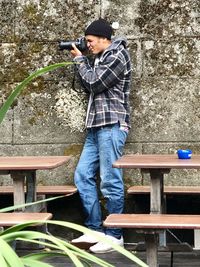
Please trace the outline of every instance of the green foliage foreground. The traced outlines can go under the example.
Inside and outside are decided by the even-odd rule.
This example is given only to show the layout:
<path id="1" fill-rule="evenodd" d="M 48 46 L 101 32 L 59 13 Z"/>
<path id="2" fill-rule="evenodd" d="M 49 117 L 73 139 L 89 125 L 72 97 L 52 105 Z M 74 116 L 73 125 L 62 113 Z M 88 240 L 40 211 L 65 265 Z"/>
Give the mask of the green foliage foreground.
<path id="1" fill-rule="evenodd" d="M 63 227 L 72 229 L 83 233 L 95 235 L 98 240 L 108 243 L 112 246 L 114 250 L 120 253 L 134 262 L 139 266 L 144 267 L 148 267 L 148 265 L 135 256 L 135 255 L 122 247 L 115 244 L 111 241 L 105 237 L 102 237 L 98 235 L 93 231 L 83 226 L 74 223 L 54 220 L 50 220 L 48 221 L 31 221 L 21 224 L 13 226 L 4 230 L 0 234 L 0 267 L 7 267 L 53 267 L 53 265 L 44 262 L 44 260 L 51 257 L 60 256 L 68 258 L 74 263 L 74 266 L 81 267 L 90 267 L 94 263 L 100 266 L 105 267 L 113 267 L 115 266 L 85 251 L 74 246 L 69 242 L 60 238 L 38 231 L 25 230 L 27 227 L 39 225 L 44 224 L 51 225 L 55 225 L 58 227 Z M 19 256 L 12 247 L 12 243 L 21 240 L 30 243 L 35 243 L 39 245 L 43 245 L 47 250 L 42 250 L 39 252 L 28 254 L 24 256 Z M 39 203 L 51 201 L 62 198 L 67 196 L 58 196 L 42 200 L 40 200 L 33 203 L 29 203 L 5 208 L 1 209 L 0 212 L 7 212 L 24 207 L 35 205 Z"/>
<path id="2" fill-rule="evenodd" d="M 32 221 L 22 224 L 11 227 L 3 231 L 0 235 L 0 267 L 22 267 L 26 266 L 31 267 L 52 267 L 53 265 L 43 262 L 46 258 L 58 256 L 68 257 L 74 264 L 74 266 L 81 267 L 90 266 L 94 263 L 100 266 L 107 267 L 113 267 L 115 266 L 85 251 L 74 246 L 68 242 L 60 238 L 38 231 L 25 230 L 25 228 L 34 225 L 44 223 L 70 228 L 79 231 L 83 233 L 91 234 L 95 236 L 101 241 L 108 243 L 112 246 L 114 250 L 122 254 L 126 257 L 140 266 L 147 267 L 147 265 L 132 253 L 121 247 L 113 243 L 108 239 L 104 237 L 100 237 L 93 231 L 82 226 L 73 223 L 61 221 L 49 220 L 51 221 L 44 222 Z M 40 252 L 28 254 L 24 256 L 18 256 L 9 244 L 13 242 L 18 240 L 43 245 L 48 249 L 47 251 L 43 250 Z"/>

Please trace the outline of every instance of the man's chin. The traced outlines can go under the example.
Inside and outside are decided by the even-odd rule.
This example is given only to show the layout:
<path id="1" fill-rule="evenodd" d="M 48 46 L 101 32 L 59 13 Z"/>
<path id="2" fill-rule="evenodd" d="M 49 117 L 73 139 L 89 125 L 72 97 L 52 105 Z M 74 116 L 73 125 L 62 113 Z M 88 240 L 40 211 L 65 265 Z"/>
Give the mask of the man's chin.
<path id="1" fill-rule="evenodd" d="M 98 52 L 92 49 L 89 50 L 91 54 L 95 55 L 99 53 Z"/>

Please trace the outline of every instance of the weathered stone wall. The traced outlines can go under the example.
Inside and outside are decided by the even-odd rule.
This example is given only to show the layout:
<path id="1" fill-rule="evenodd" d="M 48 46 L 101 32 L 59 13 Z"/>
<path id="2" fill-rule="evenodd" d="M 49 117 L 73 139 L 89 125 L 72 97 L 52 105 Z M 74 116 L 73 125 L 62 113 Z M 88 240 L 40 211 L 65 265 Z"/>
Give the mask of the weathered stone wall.
<path id="1" fill-rule="evenodd" d="M 191 148 L 194 153 L 200 153 L 200 109 L 199 105 L 200 93 L 200 0 L 127 0 L 123 1 L 113 0 L 72 0 L 0 0 L 0 78 L 1 90 L 0 101 L 3 102 L 14 87 L 32 72 L 42 67 L 55 63 L 71 60 L 69 53 L 58 51 L 58 40 L 67 39 L 74 39 L 82 35 L 85 28 L 91 21 L 101 16 L 111 21 L 118 21 L 120 26 L 115 35 L 127 35 L 133 66 L 133 78 L 131 96 L 131 107 L 132 127 L 126 147 L 126 153 L 175 153 L 178 148 Z M 85 96 L 72 90 L 73 67 L 66 67 L 49 73 L 32 82 L 14 104 L 0 128 L 0 155 L 73 155 L 72 160 L 66 166 L 50 172 L 41 172 L 38 182 L 56 184 L 73 183 L 73 172 L 84 141 L 84 133 L 82 129 L 85 112 Z M 199 171 L 172 171 L 165 182 L 169 184 L 199 184 Z M 138 183 L 148 183 L 148 177 L 141 177 L 139 171 L 130 171 L 125 171 L 126 185 Z M 0 184 L 5 184 L 11 182 L 9 177 L 1 177 Z"/>

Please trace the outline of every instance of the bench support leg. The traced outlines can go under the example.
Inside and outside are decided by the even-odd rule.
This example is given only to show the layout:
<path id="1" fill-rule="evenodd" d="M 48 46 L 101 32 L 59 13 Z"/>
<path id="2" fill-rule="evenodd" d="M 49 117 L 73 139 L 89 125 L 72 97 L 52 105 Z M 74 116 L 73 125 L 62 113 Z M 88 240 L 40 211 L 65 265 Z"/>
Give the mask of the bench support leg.
<path id="1" fill-rule="evenodd" d="M 149 170 L 151 179 L 151 184 L 150 203 L 150 209 L 151 213 L 156 214 L 160 214 L 165 213 L 165 212 L 166 206 L 165 208 L 166 203 L 164 197 L 163 191 L 164 183 L 163 185 L 164 175 L 165 173 L 169 173 L 170 171 L 169 169 L 163 170 L 165 169 L 152 169 L 154 170 Z M 160 246 L 166 246 L 166 231 L 163 231 L 160 235 Z"/>
<path id="2" fill-rule="evenodd" d="M 35 202 L 37 198 L 36 195 L 36 173 L 35 171 L 31 171 L 26 174 L 26 188 L 27 190 L 26 203 Z M 36 206 L 28 206 L 26 209 L 26 211 L 30 212 L 34 211 L 38 211 L 36 209 Z"/>
<path id="3" fill-rule="evenodd" d="M 174 252 L 172 250 L 171 252 L 171 256 L 170 267 L 173 267 L 173 257 L 174 259 L 173 255 L 174 257 Z"/>
<path id="4" fill-rule="evenodd" d="M 14 205 L 18 205 L 23 204 L 25 203 L 24 188 L 25 175 L 16 171 L 12 171 L 11 173 L 11 177 L 13 180 L 13 190 L 14 190 L 13 194 L 14 200 Z M 23 211 L 26 209 L 24 208 L 20 208 L 15 211 Z"/>
<path id="5" fill-rule="evenodd" d="M 158 257 L 157 253 L 158 249 L 158 234 L 145 234 L 146 250 L 147 265 L 150 267 L 157 267 L 158 265 Z"/>
<path id="6" fill-rule="evenodd" d="M 150 171 L 151 183 L 150 203 L 150 207 L 151 213 L 157 214 L 159 213 L 163 213 L 163 202 L 164 204 L 163 195 L 163 175 L 164 177 L 162 170 L 158 170 L 157 169 Z"/>
<path id="7" fill-rule="evenodd" d="M 199 229 L 195 229 L 194 232 L 194 249 L 199 250 L 200 248 L 200 230 Z"/>

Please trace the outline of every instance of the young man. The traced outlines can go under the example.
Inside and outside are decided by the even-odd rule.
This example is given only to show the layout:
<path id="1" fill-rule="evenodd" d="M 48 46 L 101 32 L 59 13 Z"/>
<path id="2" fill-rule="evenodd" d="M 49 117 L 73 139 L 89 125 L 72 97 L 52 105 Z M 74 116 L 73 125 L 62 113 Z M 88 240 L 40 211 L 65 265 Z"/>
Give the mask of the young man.
<path id="1" fill-rule="evenodd" d="M 102 228 L 102 216 L 100 207 L 96 182 L 96 177 L 98 170 L 100 173 L 100 190 L 106 202 L 106 206 L 108 214 L 115 213 L 122 213 L 124 206 L 124 187 L 122 173 L 122 169 L 112 168 L 112 163 L 121 157 L 130 126 L 129 117 L 129 97 L 131 74 L 131 66 L 130 57 L 126 47 L 126 40 L 122 38 L 111 40 L 112 28 L 106 20 L 100 19 L 91 23 L 85 31 L 85 36 L 89 50 L 94 56 L 94 64 L 90 64 L 87 57 L 73 45 L 73 49 L 71 52 L 77 65 L 78 72 L 82 83 L 86 91 L 90 94 L 87 113 L 86 122 L 87 133 L 85 143 L 75 173 L 75 183 L 78 189 L 85 213 L 86 217 L 85 224 L 88 228 L 98 231 L 100 235 L 105 235 L 117 244 L 123 246 L 123 238 L 121 229 Z M 90 251 L 97 253 L 102 253 L 111 251 L 112 249 L 110 245 L 100 242 L 93 236 L 84 234 L 78 238 L 72 240 L 72 244 L 79 245 L 85 243 L 90 244 Z"/>

